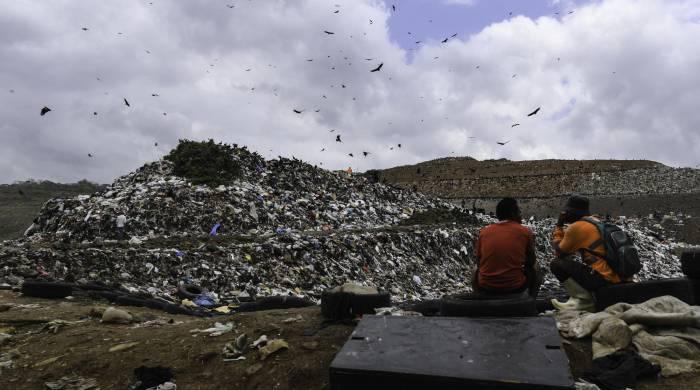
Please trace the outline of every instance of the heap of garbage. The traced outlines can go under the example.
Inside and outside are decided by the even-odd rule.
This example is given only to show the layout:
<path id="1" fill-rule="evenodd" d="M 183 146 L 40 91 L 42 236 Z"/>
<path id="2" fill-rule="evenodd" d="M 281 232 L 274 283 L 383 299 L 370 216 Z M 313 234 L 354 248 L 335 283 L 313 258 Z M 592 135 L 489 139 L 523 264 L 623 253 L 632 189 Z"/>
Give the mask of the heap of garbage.
<path id="1" fill-rule="evenodd" d="M 446 206 L 445 202 L 429 198 L 419 193 L 397 189 L 383 184 L 371 184 L 364 178 L 351 176 L 344 172 L 333 172 L 309 165 L 299 160 L 282 158 L 268 161 L 244 148 L 234 148 L 234 156 L 241 166 L 242 173 L 239 180 L 213 188 L 206 185 L 193 185 L 185 179 L 174 175 L 172 162 L 165 160 L 146 165 L 134 172 L 119 178 L 104 191 L 91 195 L 85 195 L 70 199 L 53 199 L 45 204 L 37 219 L 38 230 L 60 240 L 75 241 L 116 238 L 115 218 L 122 213 L 127 217 L 126 233 L 131 236 L 157 236 L 179 234 L 207 234 L 217 224 L 221 225 L 217 233 L 241 233 L 254 234 L 284 230 L 326 230 L 373 227 L 383 225 L 394 225 L 410 217 L 413 213 Z"/>
<path id="2" fill-rule="evenodd" d="M 266 160 L 244 148 L 235 148 L 235 157 L 240 163 L 242 173 L 239 179 L 215 188 L 191 184 L 187 179 L 173 175 L 172 164 L 164 160 L 149 164 L 117 180 L 103 192 L 67 199 L 54 199 L 46 203 L 36 220 L 36 234 L 0 245 L 0 283 L 19 284 L 25 278 L 44 277 L 81 283 L 98 282 L 174 301 L 178 283 L 193 283 L 209 291 L 215 299 L 234 301 L 242 297 L 289 294 L 318 298 L 323 290 L 349 282 L 375 286 L 391 292 L 395 301 L 429 299 L 470 289 L 470 277 L 476 266 L 473 243 L 482 227 L 495 220 L 485 215 L 473 215 L 439 199 L 432 199 L 416 192 L 394 188 L 343 172 L 327 171 L 293 159 Z M 679 244 L 666 239 L 658 224 L 632 219 L 622 222 L 635 239 L 645 266 L 637 277 L 642 280 L 680 276 L 680 263 L 673 251 Z M 550 240 L 555 221 L 550 219 L 532 220 L 524 222 L 536 234 L 538 261 L 545 271 L 553 255 Z M 431 210 L 450 210 L 443 215 L 459 214 L 458 221 L 427 221 L 416 217 Z M 127 215 L 127 240 L 117 241 L 116 216 Z M 558 290 L 560 285 L 547 270 L 543 293 Z"/>

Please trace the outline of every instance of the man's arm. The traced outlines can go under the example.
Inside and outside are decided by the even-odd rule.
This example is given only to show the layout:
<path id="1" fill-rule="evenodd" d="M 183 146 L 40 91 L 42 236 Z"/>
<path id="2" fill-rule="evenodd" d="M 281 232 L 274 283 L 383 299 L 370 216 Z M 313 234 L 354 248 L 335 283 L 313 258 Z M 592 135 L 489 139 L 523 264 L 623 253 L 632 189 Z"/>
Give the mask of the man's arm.
<path id="1" fill-rule="evenodd" d="M 534 269 L 536 263 L 536 259 L 535 240 L 534 236 L 531 232 L 530 234 L 528 246 L 526 251 L 525 268 L 528 269 Z"/>

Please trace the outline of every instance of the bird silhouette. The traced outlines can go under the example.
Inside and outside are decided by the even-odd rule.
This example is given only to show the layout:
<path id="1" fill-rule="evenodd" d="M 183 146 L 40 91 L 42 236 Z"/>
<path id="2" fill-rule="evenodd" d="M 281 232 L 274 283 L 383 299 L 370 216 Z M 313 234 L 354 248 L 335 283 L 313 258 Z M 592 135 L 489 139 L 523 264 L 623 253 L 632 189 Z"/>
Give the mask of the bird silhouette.
<path id="1" fill-rule="evenodd" d="M 376 68 L 371 70 L 370 72 L 376 72 L 380 71 L 383 66 L 383 63 L 380 63 Z"/>
<path id="2" fill-rule="evenodd" d="M 366 157 L 371 153 L 369 152 L 364 151 L 362 152 L 364 156 L 365 157 Z"/>
<path id="3" fill-rule="evenodd" d="M 341 136 L 342 135 L 337 135 L 336 138 L 336 142 L 341 142 L 342 144 Z"/>
<path id="4" fill-rule="evenodd" d="M 293 112 L 297 114 L 301 114 L 304 110 L 293 109 Z"/>
<path id="5" fill-rule="evenodd" d="M 511 128 L 521 125 L 518 123 L 516 123 L 512 125 Z"/>
<path id="6" fill-rule="evenodd" d="M 503 142 L 497 142 L 498 145 L 504 146 L 510 142 L 510 139 L 509 141 Z"/>
<path id="7" fill-rule="evenodd" d="M 123 99 L 126 106 L 129 107 L 130 107 L 130 104 L 126 98 Z"/>
<path id="8" fill-rule="evenodd" d="M 336 33 L 330 31 L 324 30 L 324 34 L 325 33 L 329 35 L 332 35 Z"/>
<path id="9" fill-rule="evenodd" d="M 540 111 L 541 107 L 538 107 L 537 109 L 527 115 L 528 117 L 536 115 L 539 111 Z"/>
<path id="10" fill-rule="evenodd" d="M 40 114 L 40 116 L 44 116 L 47 113 L 53 110 L 51 110 L 51 109 L 45 106 L 41 109 Z"/>

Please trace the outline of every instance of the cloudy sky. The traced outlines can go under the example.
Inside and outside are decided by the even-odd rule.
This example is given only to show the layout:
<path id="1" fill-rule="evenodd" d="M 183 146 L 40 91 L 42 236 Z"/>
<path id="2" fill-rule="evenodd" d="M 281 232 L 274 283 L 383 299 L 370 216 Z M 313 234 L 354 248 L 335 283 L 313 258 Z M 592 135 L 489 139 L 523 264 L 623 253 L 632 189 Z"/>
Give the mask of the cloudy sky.
<path id="1" fill-rule="evenodd" d="M 351 167 L 356 170 L 388 167 L 447 156 L 523 159 L 566 158 L 644 158 L 676 166 L 700 165 L 700 0 L 602 0 L 598 1 L 508 0 L 409 0 L 386 2 L 375 0 L 162 0 L 42 1 L 16 0 L 5 2 L 0 19 L 0 183 L 33 178 L 69 182 L 86 178 L 103 184 L 167 153 L 181 138 L 214 140 L 247 145 L 266 157 L 293 156 L 332 169 Z M 42 117 L 38 114 L 45 105 L 53 110 Z M 369 71 L 383 62 L 380 72 Z M 538 115 L 526 116 L 540 106 Z"/>

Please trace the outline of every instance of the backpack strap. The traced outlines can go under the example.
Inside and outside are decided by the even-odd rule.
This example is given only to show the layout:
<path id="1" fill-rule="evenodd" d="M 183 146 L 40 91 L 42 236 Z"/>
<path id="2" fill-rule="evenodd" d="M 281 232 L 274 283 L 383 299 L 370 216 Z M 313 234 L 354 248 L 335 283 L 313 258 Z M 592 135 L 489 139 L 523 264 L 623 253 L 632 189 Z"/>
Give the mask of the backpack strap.
<path id="1" fill-rule="evenodd" d="M 601 238 L 592 243 L 588 248 L 582 248 L 581 250 L 589 253 L 597 257 L 603 258 L 604 260 L 608 261 L 608 257 L 600 253 L 595 252 L 594 250 L 599 247 L 605 244 L 604 232 L 602 226 L 602 224 L 595 221 L 589 218 L 585 217 L 580 220 L 594 225 L 597 229 L 601 237 Z"/>

